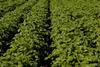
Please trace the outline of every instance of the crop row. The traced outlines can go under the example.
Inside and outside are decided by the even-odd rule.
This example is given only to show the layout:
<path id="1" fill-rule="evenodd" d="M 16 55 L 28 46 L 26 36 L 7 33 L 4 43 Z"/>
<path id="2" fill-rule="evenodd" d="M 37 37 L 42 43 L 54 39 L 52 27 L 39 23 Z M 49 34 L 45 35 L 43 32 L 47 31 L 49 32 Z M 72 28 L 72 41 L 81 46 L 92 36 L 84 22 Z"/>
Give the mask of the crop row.
<path id="1" fill-rule="evenodd" d="M 100 28 L 100 4 L 99 6 L 100 2 L 97 0 L 65 0 L 52 0 L 51 3 L 51 22 L 52 22 L 51 26 L 52 30 L 51 33 L 51 37 L 53 40 L 51 47 L 54 48 L 54 49 L 50 55 L 45 59 L 51 58 L 52 60 L 52 64 L 51 62 L 52 67 L 88 67 L 86 66 L 93 67 L 100 66 L 100 30 L 99 32 Z"/>
<path id="2" fill-rule="evenodd" d="M 27 14 L 27 18 L 24 21 L 20 26 L 19 29 L 19 33 L 15 35 L 14 39 L 11 43 L 10 49 L 8 49 L 6 53 L 1 57 L 0 58 L 0 66 L 3 67 L 8 67 L 9 64 L 9 67 L 34 67 L 40 66 L 41 54 L 42 54 L 40 49 L 42 49 L 42 47 L 47 45 L 47 41 L 46 43 L 44 39 L 46 39 L 42 36 L 48 35 L 48 33 L 46 29 L 46 27 L 49 25 L 45 23 L 47 22 L 48 7 L 48 1 L 46 0 L 39 0 L 38 3 L 33 6 L 31 12 Z"/>
<path id="3" fill-rule="evenodd" d="M 18 32 L 16 31 L 18 28 L 20 23 L 23 23 L 25 17 L 28 12 L 30 12 L 30 10 L 32 7 L 37 1 L 35 0 L 29 0 L 29 1 L 17 8 L 15 8 L 17 9 L 13 11 L 8 13 L 3 17 L 0 19 L 0 55 L 4 52 L 6 51 L 4 50 L 8 48 L 8 44 L 10 43 L 8 43 L 10 40 L 14 35 L 15 34 Z"/>

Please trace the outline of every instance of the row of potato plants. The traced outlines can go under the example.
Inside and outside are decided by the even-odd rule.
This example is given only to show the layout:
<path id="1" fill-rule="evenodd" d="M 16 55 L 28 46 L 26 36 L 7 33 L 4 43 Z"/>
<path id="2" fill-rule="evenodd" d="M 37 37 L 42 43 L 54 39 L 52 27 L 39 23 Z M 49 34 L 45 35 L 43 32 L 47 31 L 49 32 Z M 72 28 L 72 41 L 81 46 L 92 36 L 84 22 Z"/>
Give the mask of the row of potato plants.
<path id="1" fill-rule="evenodd" d="M 0 3 L 0 17 L 2 17 L 8 12 L 15 10 L 16 8 L 17 7 L 23 4 L 29 0 L 9 0 L 7 1 L 3 2 L 5 3 Z"/>
<path id="2" fill-rule="evenodd" d="M 29 0 L 29 1 L 17 8 L 13 11 L 8 13 L 3 17 L 0 19 L 0 55 L 2 55 L 7 49 L 9 45 L 9 43 L 11 39 L 18 31 L 17 30 L 20 24 L 23 23 L 24 19 L 26 16 L 29 11 L 30 13 L 30 10 L 32 7 L 37 1 L 35 0 Z"/>
<path id="3" fill-rule="evenodd" d="M 28 13 L 27 18 L 23 21 L 25 22 L 21 24 L 19 28 L 19 33 L 15 35 L 14 39 L 11 43 L 10 49 L 8 49 L 6 53 L 1 57 L 0 58 L 0 66 L 3 67 L 38 67 L 38 66 L 40 67 L 41 63 L 40 64 L 41 56 L 41 51 L 42 47 L 47 45 L 47 42 L 44 41 L 45 38 L 42 36 L 48 35 L 48 31 L 47 33 L 46 28 L 48 25 L 47 23 L 46 25 L 48 10 L 48 0 L 39 0 L 38 3 L 33 6 L 31 11 L 32 12 Z"/>
<path id="4" fill-rule="evenodd" d="M 46 59 L 52 59 L 52 61 L 51 66 L 54 67 L 99 67 L 100 65 L 100 8 L 100 1 L 96 0 L 63 0 L 52 0 L 51 3 L 51 24 L 52 22 L 51 26 L 52 30 L 51 33 L 51 37 L 53 41 L 51 47 L 55 49 L 52 52 Z"/>

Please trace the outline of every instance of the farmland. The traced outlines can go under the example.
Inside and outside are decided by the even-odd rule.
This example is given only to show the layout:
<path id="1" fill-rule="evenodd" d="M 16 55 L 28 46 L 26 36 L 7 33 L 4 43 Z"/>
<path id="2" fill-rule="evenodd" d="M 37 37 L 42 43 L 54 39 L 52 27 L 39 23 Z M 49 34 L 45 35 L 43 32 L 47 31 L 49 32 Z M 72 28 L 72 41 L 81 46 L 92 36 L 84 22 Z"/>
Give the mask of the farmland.
<path id="1" fill-rule="evenodd" d="M 0 67 L 100 67 L 100 0 L 0 0 Z"/>

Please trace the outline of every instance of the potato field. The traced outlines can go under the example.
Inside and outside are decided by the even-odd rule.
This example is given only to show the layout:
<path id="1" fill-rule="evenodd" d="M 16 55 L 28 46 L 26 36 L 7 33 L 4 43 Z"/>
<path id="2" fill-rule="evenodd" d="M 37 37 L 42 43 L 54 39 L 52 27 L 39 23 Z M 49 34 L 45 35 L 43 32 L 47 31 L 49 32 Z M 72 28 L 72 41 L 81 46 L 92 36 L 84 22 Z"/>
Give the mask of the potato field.
<path id="1" fill-rule="evenodd" d="M 100 0 L 0 0 L 0 67 L 100 67 Z"/>

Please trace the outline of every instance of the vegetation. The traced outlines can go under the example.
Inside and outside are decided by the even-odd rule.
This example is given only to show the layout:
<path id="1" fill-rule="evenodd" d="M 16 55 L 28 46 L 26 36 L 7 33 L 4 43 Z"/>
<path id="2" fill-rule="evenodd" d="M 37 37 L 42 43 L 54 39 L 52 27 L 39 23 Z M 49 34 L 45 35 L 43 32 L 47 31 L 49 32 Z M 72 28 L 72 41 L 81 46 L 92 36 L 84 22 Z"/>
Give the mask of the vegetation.
<path id="1" fill-rule="evenodd" d="M 97 32 L 97 29 L 100 30 L 100 21 L 99 16 L 100 8 L 99 10 L 100 4 L 99 6 L 100 2 L 97 0 L 79 0 L 54 0 L 52 1 L 51 2 L 51 15 L 52 27 L 51 36 L 53 40 L 52 47 L 55 49 L 52 51 L 52 55 L 51 53 L 48 58 L 52 58 L 52 67 L 88 67 L 99 67 L 100 65 L 100 37 L 100 33 Z"/>
<path id="2" fill-rule="evenodd" d="M 17 8 L 15 8 L 17 9 L 11 12 L 8 12 L 5 16 L 0 19 L 0 56 L 8 47 L 7 46 L 9 45 L 10 39 L 12 39 L 15 33 L 16 35 L 17 31 L 16 31 L 18 28 L 20 23 L 23 23 L 23 21 L 26 15 L 30 10 L 31 8 L 36 2 L 35 0 L 31 1 L 31 0 L 26 3 Z"/>
<path id="3" fill-rule="evenodd" d="M 0 67 L 100 67 L 100 1 L 98 0 L 0 0 Z"/>

